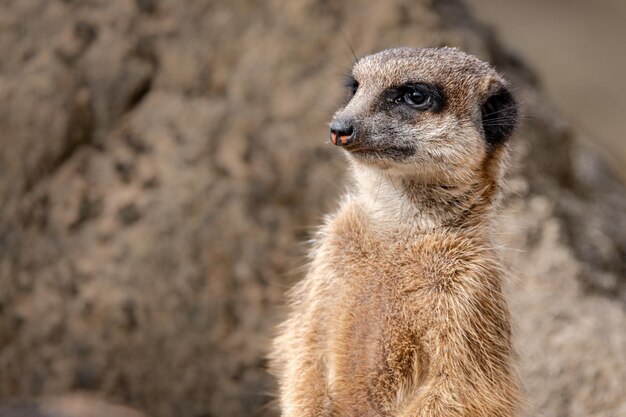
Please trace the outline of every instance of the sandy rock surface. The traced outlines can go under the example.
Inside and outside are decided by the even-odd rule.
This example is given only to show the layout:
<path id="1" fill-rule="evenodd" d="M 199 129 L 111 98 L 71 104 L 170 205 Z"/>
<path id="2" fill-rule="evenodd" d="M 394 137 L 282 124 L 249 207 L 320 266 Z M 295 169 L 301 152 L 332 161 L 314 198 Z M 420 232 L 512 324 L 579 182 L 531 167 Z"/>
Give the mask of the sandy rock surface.
<path id="1" fill-rule="evenodd" d="M 524 106 L 523 125 L 514 139 L 514 157 L 503 206 L 500 231 L 504 256 L 511 268 L 510 296 L 516 322 L 521 372 L 529 396 L 529 415 L 553 417 L 626 416 L 626 192 L 591 149 L 583 148 L 566 122 L 544 102 L 535 74 L 502 47 L 491 32 L 471 18 L 455 0 L 393 0 L 386 2 L 267 1 L 83 0 L 16 0 L 2 2 L 0 17 L 0 196 L 0 399 L 56 395 L 78 390 L 91 391 L 154 416 L 272 416 L 272 381 L 266 373 L 264 356 L 285 290 L 301 276 L 305 243 L 324 212 L 332 209 L 343 186 L 344 160 L 328 142 L 326 125 L 342 93 L 341 80 L 353 60 L 346 37 L 360 55 L 390 46 L 456 45 L 491 62 L 511 80 Z"/>

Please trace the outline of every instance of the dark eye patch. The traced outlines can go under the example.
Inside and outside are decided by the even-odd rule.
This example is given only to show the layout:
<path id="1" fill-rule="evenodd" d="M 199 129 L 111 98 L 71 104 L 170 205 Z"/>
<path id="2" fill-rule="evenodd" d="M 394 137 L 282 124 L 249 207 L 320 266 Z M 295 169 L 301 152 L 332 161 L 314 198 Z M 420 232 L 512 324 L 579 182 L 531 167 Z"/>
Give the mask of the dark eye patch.
<path id="1" fill-rule="evenodd" d="M 389 88 L 383 93 L 384 101 L 388 103 L 388 109 L 391 105 L 404 106 L 419 111 L 425 111 L 440 112 L 445 106 L 446 102 L 443 90 L 440 86 L 421 83 L 409 83 Z"/>

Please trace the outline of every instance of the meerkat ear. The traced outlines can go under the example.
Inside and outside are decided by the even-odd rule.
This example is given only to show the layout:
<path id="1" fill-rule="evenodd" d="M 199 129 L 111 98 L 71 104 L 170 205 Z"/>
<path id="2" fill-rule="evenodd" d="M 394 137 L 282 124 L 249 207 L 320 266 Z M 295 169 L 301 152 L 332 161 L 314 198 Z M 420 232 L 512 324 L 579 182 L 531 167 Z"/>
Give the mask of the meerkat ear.
<path id="1" fill-rule="evenodd" d="M 485 102 L 481 107 L 481 113 L 482 125 L 486 141 L 490 148 L 494 148 L 503 143 L 510 137 L 517 125 L 518 119 L 518 106 L 516 101 L 508 88 L 499 81 L 493 80 L 487 90 L 490 91 Z"/>

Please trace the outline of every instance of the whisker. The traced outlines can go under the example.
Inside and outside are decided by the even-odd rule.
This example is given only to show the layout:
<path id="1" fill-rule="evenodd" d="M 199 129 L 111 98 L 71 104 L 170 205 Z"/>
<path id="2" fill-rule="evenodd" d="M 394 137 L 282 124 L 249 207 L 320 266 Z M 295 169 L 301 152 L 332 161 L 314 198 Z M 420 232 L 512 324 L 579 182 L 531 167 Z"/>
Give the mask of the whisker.
<path id="1" fill-rule="evenodd" d="M 507 112 L 511 110 L 512 109 L 516 109 L 519 107 L 515 106 L 507 106 L 509 107 L 505 107 L 493 112 L 488 113 L 483 115 L 483 117 L 487 117 L 504 112 Z"/>
<path id="2" fill-rule="evenodd" d="M 351 65 L 353 65 L 357 62 L 358 62 L 359 58 L 354 48 L 342 26 L 341 26 L 339 22 L 335 22 L 337 28 L 341 33 L 352 55 L 354 60 Z"/>

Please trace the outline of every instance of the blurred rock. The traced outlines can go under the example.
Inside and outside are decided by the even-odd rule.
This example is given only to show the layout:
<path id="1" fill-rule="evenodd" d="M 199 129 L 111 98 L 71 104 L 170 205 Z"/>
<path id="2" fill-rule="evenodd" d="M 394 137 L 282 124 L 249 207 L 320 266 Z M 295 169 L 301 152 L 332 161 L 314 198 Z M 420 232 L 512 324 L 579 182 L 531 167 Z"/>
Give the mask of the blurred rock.
<path id="1" fill-rule="evenodd" d="M 23 403 L 5 406 L 0 406 L 0 417 L 145 417 L 144 415 L 134 410 L 124 407 L 107 403 L 94 397 L 85 396 L 85 395 L 74 394 L 66 396 L 46 399 L 36 402 Z"/>
<path id="2" fill-rule="evenodd" d="M 306 241 L 324 213 L 333 208 L 343 185 L 344 160 L 327 142 L 326 124 L 342 94 L 341 82 L 353 59 L 346 37 L 360 55 L 391 46 L 457 45 L 497 65 L 513 83 L 524 104 L 524 123 L 514 141 L 514 158 L 501 221 L 501 238 L 513 276 L 510 291 L 517 327 L 520 368 L 531 402 L 529 414 L 554 417 L 615 416 L 626 414 L 626 277 L 626 192 L 592 150 L 580 148 L 574 130 L 549 107 L 538 89 L 537 76 L 501 46 L 492 32 L 474 21 L 457 0 L 394 0 L 387 2 L 331 2 L 304 0 L 285 2 L 146 1 L 10 0 L 0 11 L 2 61 L 0 71 L 0 239 L 0 399 L 55 395 L 86 389 L 156 416 L 271 416 L 272 383 L 264 368 L 264 355 L 286 289 L 301 276 Z"/>

